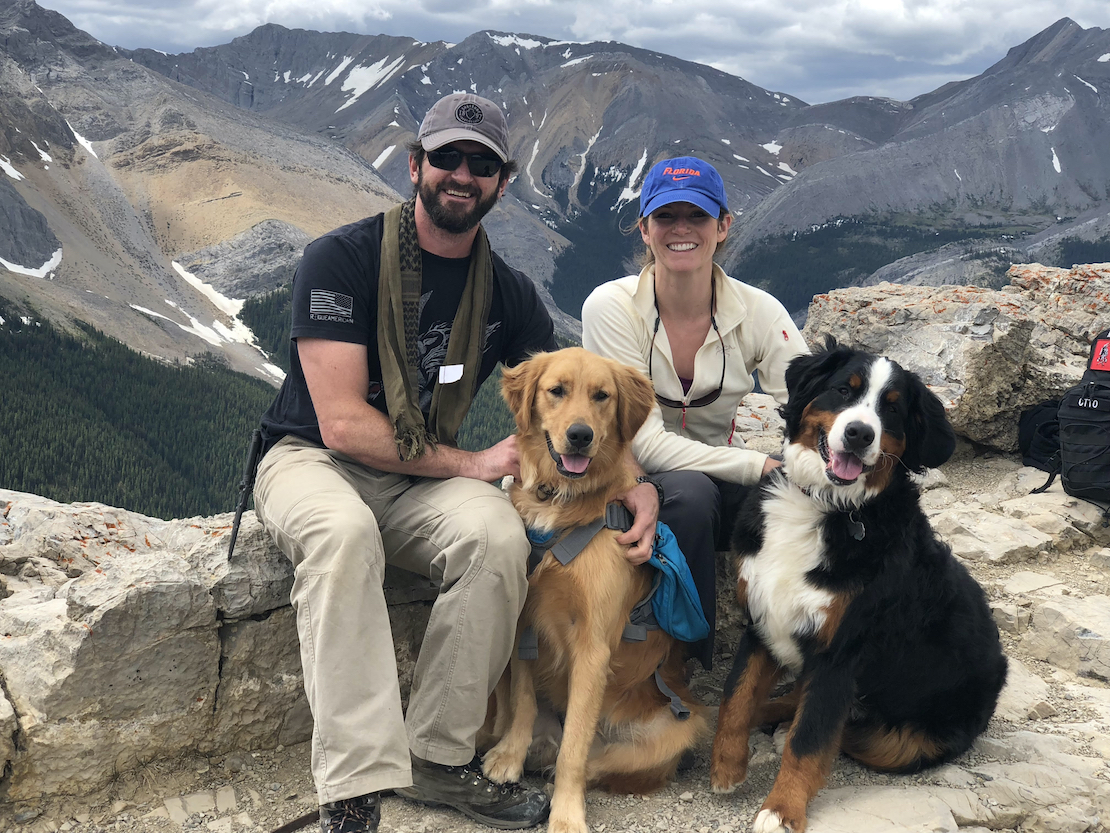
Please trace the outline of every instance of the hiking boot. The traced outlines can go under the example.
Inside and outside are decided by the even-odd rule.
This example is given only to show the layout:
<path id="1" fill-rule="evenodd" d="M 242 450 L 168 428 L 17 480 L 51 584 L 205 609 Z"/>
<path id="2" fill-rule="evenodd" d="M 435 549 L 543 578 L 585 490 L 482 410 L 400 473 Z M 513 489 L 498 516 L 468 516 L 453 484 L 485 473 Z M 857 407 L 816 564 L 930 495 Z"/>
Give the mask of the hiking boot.
<path id="1" fill-rule="evenodd" d="M 379 830 L 380 814 L 380 798 L 377 792 L 365 795 L 341 800 L 320 806 L 320 833 L 374 833 Z"/>
<path id="2" fill-rule="evenodd" d="M 480 758 L 476 756 L 469 764 L 456 766 L 442 765 L 422 760 L 413 755 L 412 760 L 413 787 L 395 789 L 397 794 L 430 806 L 449 806 L 477 821 L 497 829 L 520 829 L 537 825 L 547 818 L 550 808 L 549 800 L 545 792 L 528 789 L 518 784 L 498 784 L 483 776 Z"/>

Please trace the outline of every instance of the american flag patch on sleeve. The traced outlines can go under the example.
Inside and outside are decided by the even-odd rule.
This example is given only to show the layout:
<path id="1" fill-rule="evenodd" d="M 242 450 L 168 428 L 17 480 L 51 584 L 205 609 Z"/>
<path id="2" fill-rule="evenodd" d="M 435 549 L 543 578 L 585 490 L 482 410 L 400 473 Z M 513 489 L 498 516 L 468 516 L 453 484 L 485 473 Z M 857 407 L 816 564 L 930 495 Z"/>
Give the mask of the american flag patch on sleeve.
<path id="1" fill-rule="evenodd" d="M 310 293 L 310 318 L 314 320 L 353 323 L 353 300 L 352 296 L 330 290 L 320 289 L 312 289 Z"/>

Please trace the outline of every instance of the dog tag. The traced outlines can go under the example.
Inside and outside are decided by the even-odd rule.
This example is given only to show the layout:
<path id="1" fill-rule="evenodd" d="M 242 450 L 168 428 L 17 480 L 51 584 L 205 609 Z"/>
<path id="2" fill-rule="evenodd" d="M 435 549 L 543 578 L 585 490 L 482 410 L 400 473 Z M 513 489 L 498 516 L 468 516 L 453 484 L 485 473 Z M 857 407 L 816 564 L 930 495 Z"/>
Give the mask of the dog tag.
<path id="1" fill-rule="evenodd" d="M 849 515 L 849 525 L 848 523 L 849 532 L 856 541 L 861 541 L 865 538 L 866 530 L 862 522 Z"/>

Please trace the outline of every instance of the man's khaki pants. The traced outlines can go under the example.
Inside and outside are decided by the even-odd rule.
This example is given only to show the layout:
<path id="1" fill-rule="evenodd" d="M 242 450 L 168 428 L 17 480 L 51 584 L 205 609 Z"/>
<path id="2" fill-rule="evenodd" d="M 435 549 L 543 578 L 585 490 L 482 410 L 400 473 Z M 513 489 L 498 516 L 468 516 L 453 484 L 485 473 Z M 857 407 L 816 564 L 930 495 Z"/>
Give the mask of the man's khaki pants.
<path id="1" fill-rule="evenodd" d="M 411 785 L 410 751 L 420 758 L 447 765 L 465 764 L 473 758 L 475 737 L 484 720 L 489 695 L 508 662 L 527 588 L 526 567 L 529 546 L 521 521 L 507 497 L 493 485 L 466 478 L 439 480 L 384 473 L 361 465 L 346 456 L 288 436 L 267 452 L 258 469 L 254 501 L 260 522 L 295 566 L 291 602 L 296 614 L 305 687 L 314 722 L 311 751 L 313 774 L 320 803 Z M 440 584 L 418 659 L 406 717 L 402 716 L 394 649 L 383 589 L 386 562 L 433 579 Z"/>

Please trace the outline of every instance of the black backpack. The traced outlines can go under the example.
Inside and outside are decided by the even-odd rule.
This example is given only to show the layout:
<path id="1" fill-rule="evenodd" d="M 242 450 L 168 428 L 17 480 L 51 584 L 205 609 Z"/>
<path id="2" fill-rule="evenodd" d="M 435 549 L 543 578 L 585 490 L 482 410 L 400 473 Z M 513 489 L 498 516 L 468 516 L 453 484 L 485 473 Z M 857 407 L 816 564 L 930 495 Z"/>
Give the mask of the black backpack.
<path id="1" fill-rule="evenodd" d="M 1058 412 L 1061 400 L 1046 400 L 1022 412 L 1019 422 L 1018 435 L 1018 443 L 1023 465 L 1037 468 L 1048 473 L 1059 472 L 1059 460 L 1060 448 Z"/>
<path id="2" fill-rule="evenodd" d="M 1086 370 L 1079 384 L 1066 391 L 1060 401 L 1057 412 L 1059 447 L 1054 463 L 1050 460 L 1045 466 L 1036 466 L 1050 473 L 1049 480 L 1033 493 L 1045 492 L 1059 473 L 1065 493 L 1103 507 L 1103 526 L 1110 526 L 1110 328 L 1099 333 L 1095 338 Z M 1041 429 L 1041 424 L 1051 423 L 1051 419 L 1044 419 L 1033 432 L 1029 447 L 1030 454 L 1036 437 L 1051 434 L 1051 426 Z M 1022 417 L 1027 436 L 1032 417 L 1028 411 Z M 1023 427 L 1019 424 L 1019 445 Z M 1023 464 L 1027 458 L 1023 447 Z"/>

